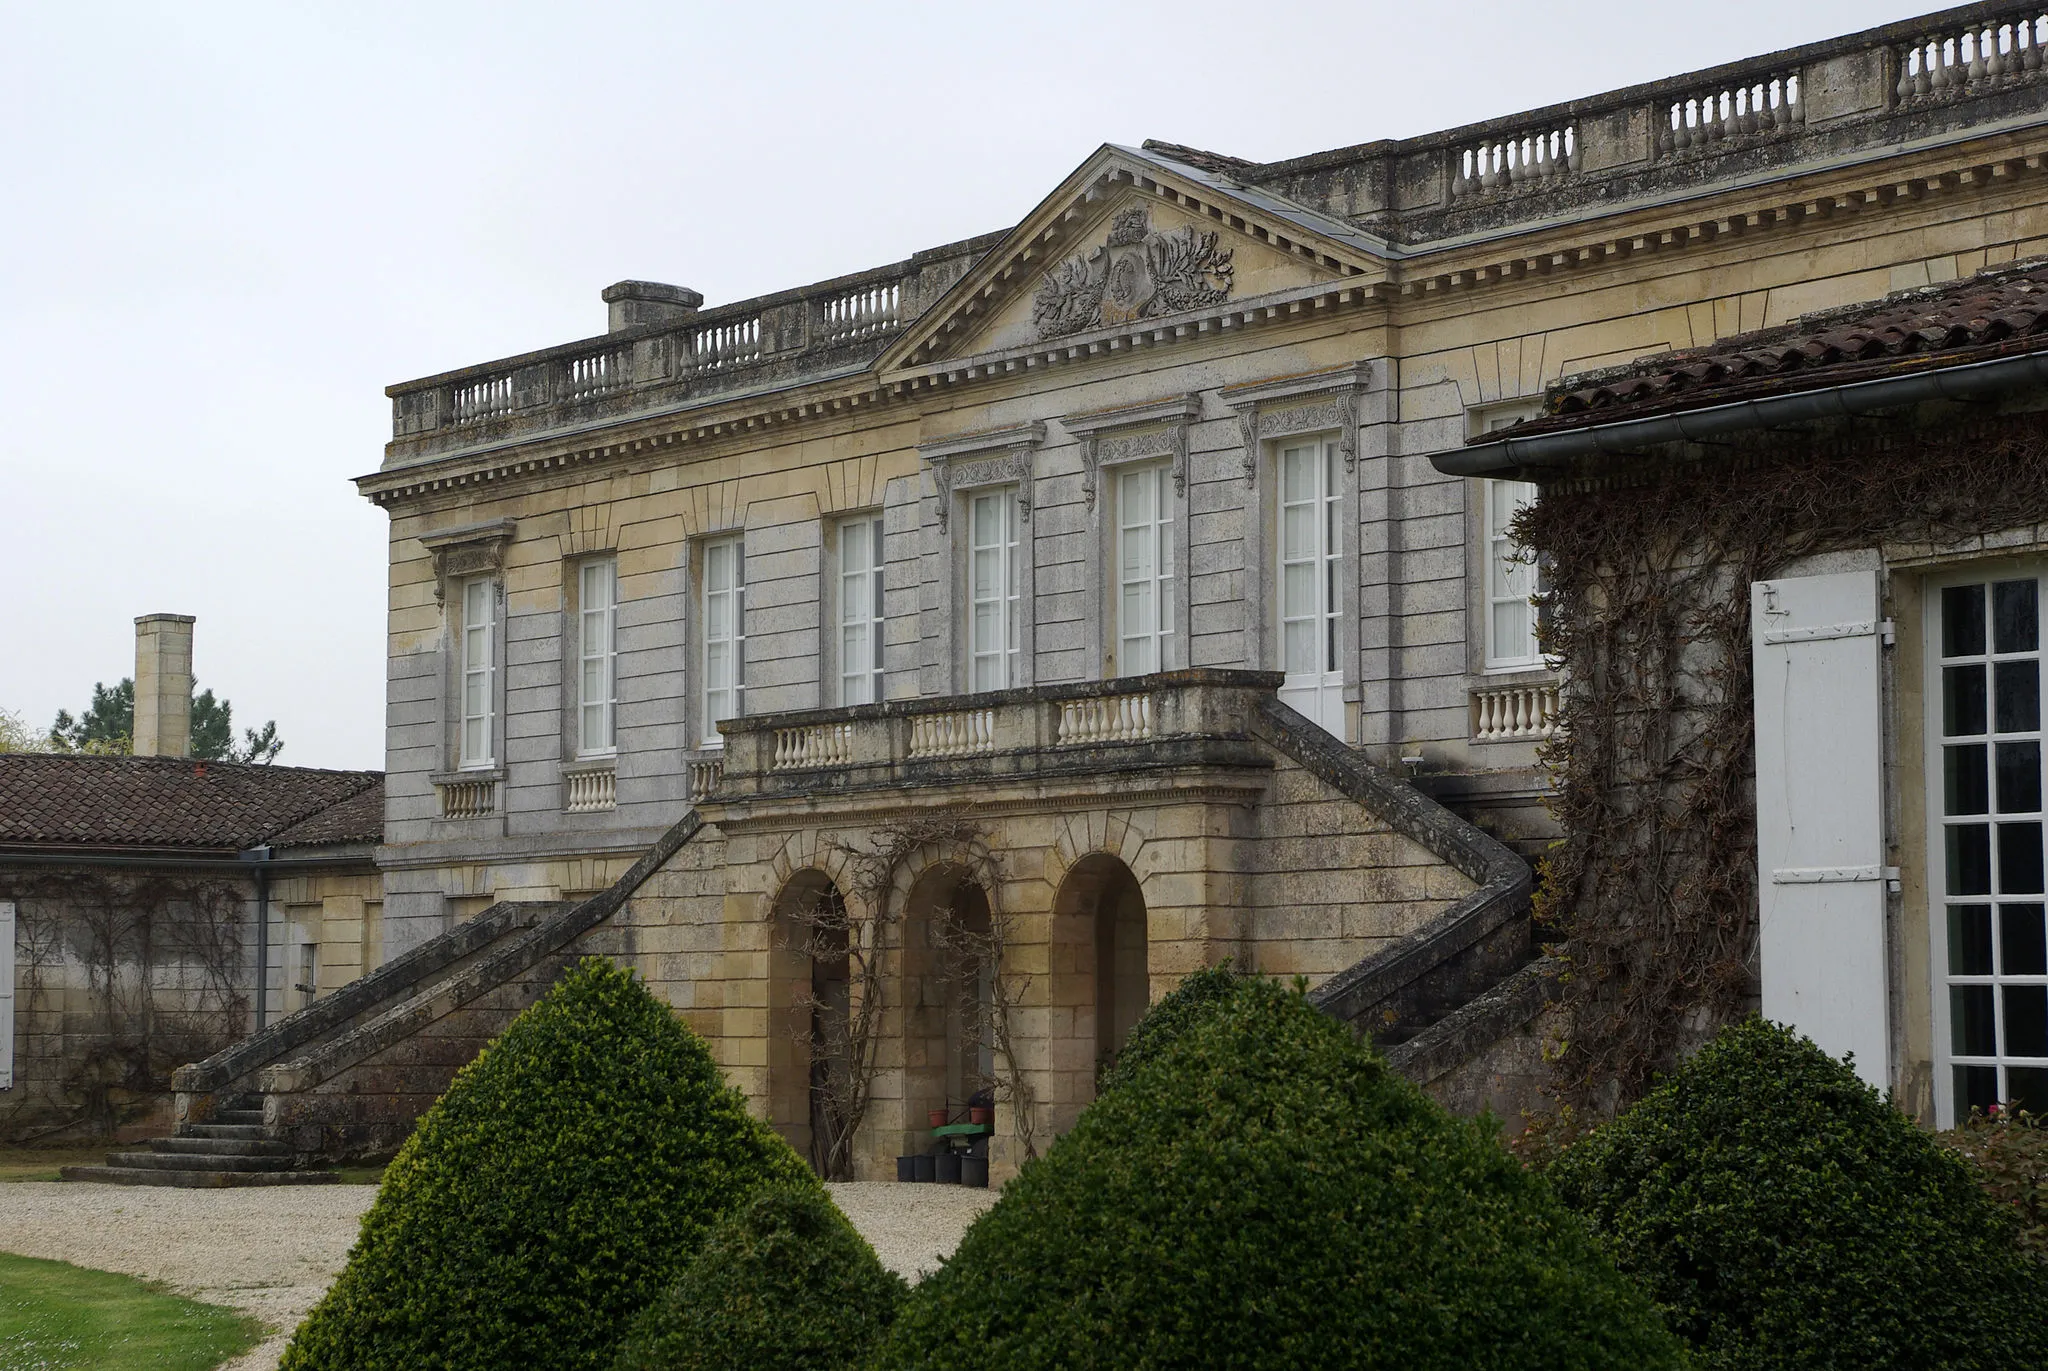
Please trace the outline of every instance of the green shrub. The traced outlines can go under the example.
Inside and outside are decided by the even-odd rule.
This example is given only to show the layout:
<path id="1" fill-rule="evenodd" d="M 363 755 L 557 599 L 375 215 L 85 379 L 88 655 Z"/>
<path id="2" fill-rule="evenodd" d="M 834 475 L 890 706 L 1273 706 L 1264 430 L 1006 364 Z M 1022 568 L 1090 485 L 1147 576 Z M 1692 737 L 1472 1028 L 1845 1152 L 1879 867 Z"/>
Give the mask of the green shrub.
<path id="1" fill-rule="evenodd" d="M 1129 1033 L 1124 1044 L 1098 1077 L 1098 1094 L 1114 1088 L 1169 1045 L 1191 1025 L 1201 1022 L 1253 978 L 1236 971 L 1228 959 L 1220 964 L 1195 971 L 1184 977 L 1177 987 L 1149 1009 Z"/>
<path id="2" fill-rule="evenodd" d="M 1130 1069 L 1040 1160 L 1026 1167 L 968 1233 L 954 1257 L 913 1291 L 876 1362 L 882 1368 L 1400 1368 L 1405 1371 L 1473 1368 L 1675 1368 L 1681 1353 L 1644 1297 L 1620 1278 L 1578 1221 L 1492 1140 L 1492 1127 L 1455 1120 L 1302 996 L 1261 981 L 1237 985 Z"/>
<path id="3" fill-rule="evenodd" d="M 749 1116 L 739 1094 L 725 1085 L 703 1042 L 626 972 L 593 957 L 573 970 L 458 1075 L 390 1165 L 343 1274 L 297 1332 L 282 1362 L 283 1371 L 496 1371 L 508 1367 L 567 1371 L 608 1366 L 630 1321 L 666 1287 L 723 1213 L 766 1182 L 816 1186 L 805 1164 L 776 1134 Z"/>
<path id="4" fill-rule="evenodd" d="M 2043 1262 L 2048 1262 L 2048 1115 L 2006 1108 L 1988 1117 L 1976 1111 L 1956 1128 L 1936 1135 L 1942 1143 L 1973 1161 L 1977 1179 L 1994 1201 L 2011 1208 L 2018 1220 L 2018 1245 Z"/>
<path id="5" fill-rule="evenodd" d="M 1900 1114 L 1842 1063 L 1786 1029 L 1753 1018 L 1727 1030 L 1623 1116 L 1565 1151 L 1547 1173 L 1563 1198 L 1596 1225 L 1622 1270 L 1636 1277 L 1664 1308 L 1669 1326 L 1697 1348 L 1701 1365 L 1713 1368 L 1988 1368 L 2009 1361 L 2012 1349 L 2044 1345 L 2047 1284 L 2014 1245 L 2012 1217 L 1980 1190 L 1967 1165 Z"/>
<path id="6" fill-rule="evenodd" d="M 831 1371 L 860 1365 L 895 1317 L 906 1290 L 903 1280 L 883 1267 L 872 1250 L 825 1195 L 813 1188 L 764 1191 L 723 1219 L 674 1286 L 643 1313 L 616 1364 L 616 1371 Z"/>

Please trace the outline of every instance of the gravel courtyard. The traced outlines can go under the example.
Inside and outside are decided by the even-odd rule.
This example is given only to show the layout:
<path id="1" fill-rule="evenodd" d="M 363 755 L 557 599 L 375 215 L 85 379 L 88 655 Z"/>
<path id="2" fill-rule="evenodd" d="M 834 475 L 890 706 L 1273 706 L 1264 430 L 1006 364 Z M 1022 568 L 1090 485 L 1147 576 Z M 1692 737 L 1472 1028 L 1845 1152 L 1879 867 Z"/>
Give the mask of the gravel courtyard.
<path id="1" fill-rule="evenodd" d="M 340 1269 L 376 1190 L 367 1184 L 202 1191 L 41 1182 L 0 1184 L 0 1250 L 159 1280 L 184 1294 L 251 1313 L 275 1330 L 260 1346 L 222 1371 L 272 1371 L 294 1326 L 320 1297 Z M 867 1182 L 830 1185 L 835 1200 L 888 1266 L 914 1280 L 951 1252 L 974 1217 L 994 1201 L 994 1192 L 943 1186 Z"/>

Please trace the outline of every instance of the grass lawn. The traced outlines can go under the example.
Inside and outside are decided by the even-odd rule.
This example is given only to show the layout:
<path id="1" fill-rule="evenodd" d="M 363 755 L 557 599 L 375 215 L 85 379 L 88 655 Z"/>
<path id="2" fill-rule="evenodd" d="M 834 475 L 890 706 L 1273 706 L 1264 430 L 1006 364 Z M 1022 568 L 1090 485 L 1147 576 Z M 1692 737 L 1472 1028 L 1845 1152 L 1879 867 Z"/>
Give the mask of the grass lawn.
<path id="1" fill-rule="evenodd" d="M 0 1148 L 0 1183 L 23 1181 L 57 1181 L 59 1168 L 65 1165 L 99 1165 L 104 1163 L 106 1153 L 112 1149 L 108 1144 L 92 1148 Z"/>
<path id="2" fill-rule="evenodd" d="M 0 1253 L 0 1371 L 65 1371 L 69 1368 L 91 1368 L 96 1371 L 208 1371 L 255 1345 L 262 1329 L 258 1321 L 230 1310 L 177 1297 L 133 1277 Z"/>

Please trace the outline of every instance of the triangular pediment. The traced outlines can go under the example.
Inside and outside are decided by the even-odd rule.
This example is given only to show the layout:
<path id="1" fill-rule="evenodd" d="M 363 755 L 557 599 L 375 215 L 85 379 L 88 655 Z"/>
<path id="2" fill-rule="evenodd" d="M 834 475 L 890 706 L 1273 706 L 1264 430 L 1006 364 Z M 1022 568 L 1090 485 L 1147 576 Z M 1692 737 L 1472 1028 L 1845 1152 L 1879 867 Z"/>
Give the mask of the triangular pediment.
<path id="1" fill-rule="evenodd" d="M 1262 191 L 1236 186 L 1223 177 L 1132 149 L 1107 146 L 1092 157 L 931 306 L 878 362 L 882 374 L 927 363 L 1001 353 L 1195 314 L 1201 311 L 1340 281 L 1384 279 L 1386 267 L 1369 235 Z"/>

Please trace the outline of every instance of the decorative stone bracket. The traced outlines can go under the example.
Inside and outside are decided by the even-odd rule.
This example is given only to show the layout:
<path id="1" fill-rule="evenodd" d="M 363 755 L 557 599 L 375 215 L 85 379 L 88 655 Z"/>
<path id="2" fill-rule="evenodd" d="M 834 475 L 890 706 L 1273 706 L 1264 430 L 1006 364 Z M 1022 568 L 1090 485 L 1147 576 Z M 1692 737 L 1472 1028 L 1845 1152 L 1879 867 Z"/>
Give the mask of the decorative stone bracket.
<path id="1" fill-rule="evenodd" d="M 461 526 L 421 535 L 420 540 L 433 557 L 435 573 L 434 588 L 437 603 L 444 603 L 446 587 L 451 579 L 485 574 L 496 575 L 502 572 L 506 548 L 515 536 L 516 524 L 510 517 L 481 523 Z"/>
<path id="2" fill-rule="evenodd" d="M 941 530 L 948 526 L 953 492 L 1014 483 L 1018 488 L 1019 520 L 1028 523 L 1031 517 L 1035 451 L 1045 440 L 1045 424 L 1033 422 L 920 444 L 919 451 L 932 468 L 938 498 L 937 515 Z"/>
<path id="3" fill-rule="evenodd" d="M 1199 396 L 1191 394 L 1171 399 L 1064 417 L 1061 425 L 1078 439 L 1083 468 L 1082 487 L 1085 504 L 1092 511 L 1095 507 L 1100 468 L 1161 457 L 1168 458 L 1177 495 L 1186 496 L 1189 427 L 1200 415 Z"/>
<path id="4" fill-rule="evenodd" d="M 1226 388 L 1222 396 L 1237 414 L 1243 441 L 1243 472 L 1246 485 L 1256 482 L 1260 449 L 1265 441 L 1275 438 L 1332 429 L 1339 433 L 1338 443 L 1347 473 L 1356 469 L 1359 403 L 1370 378 L 1370 362 L 1360 362 L 1341 368 Z"/>

